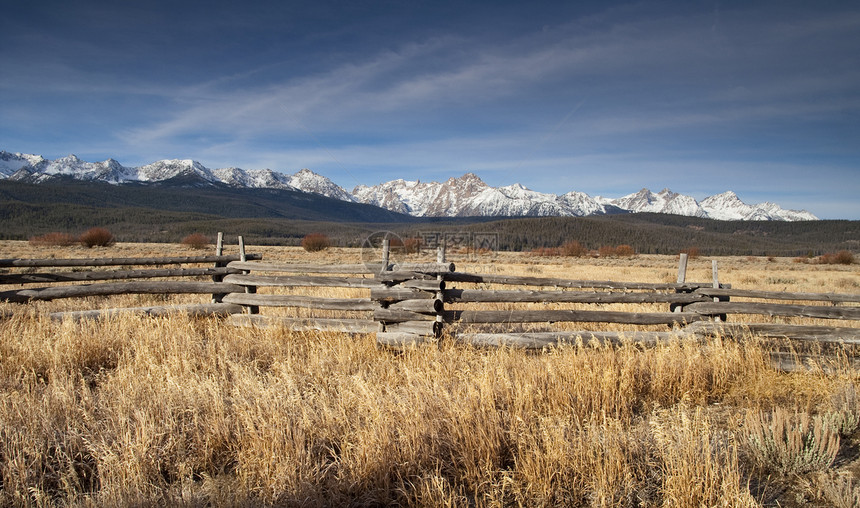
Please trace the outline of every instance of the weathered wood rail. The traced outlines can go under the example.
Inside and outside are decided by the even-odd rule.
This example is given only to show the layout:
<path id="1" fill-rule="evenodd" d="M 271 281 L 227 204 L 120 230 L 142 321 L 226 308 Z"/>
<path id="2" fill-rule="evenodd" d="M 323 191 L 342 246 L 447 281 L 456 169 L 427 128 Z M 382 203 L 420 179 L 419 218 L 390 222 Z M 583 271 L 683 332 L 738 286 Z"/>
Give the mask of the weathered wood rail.
<path id="1" fill-rule="evenodd" d="M 54 316 L 83 318 L 128 311 L 154 315 L 180 310 L 196 315 L 227 314 L 231 323 L 242 326 L 282 326 L 297 330 L 323 330 L 353 333 L 375 333 L 379 344 L 401 346 L 433 340 L 444 333 L 458 341 L 479 345 L 541 348 L 562 342 L 591 341 L 606 343 L 629 341 L 651 344 L 683 336 L 699 337 L 703 335 L 750 336 L 860 345 L 860 294 L 777 292 L 735 288 L 718 282 L 715 262 L 712 282 L 692 283 L 685 280 L 685 260 L 682 256 L 677 283 L 652 283 L 464 273 L 445 260 L 444 251 L 439 252 L 435 263 L 317 265 L 263 262 L 260 255 L 246 254 L 240 239 L 240 255 L 182 257 L 49 260 L 0 259 L 0 267 L 22 269 L 26 272 L 0 274 L 0 284 L 25 286 L 0 291 L 0 299 L 16 302 L 134 293 L 147 294 L 212 294 L 212 303 L 181 306 L 77 311 Z M 32 272 L 36 268 L 66 267 L 91 268 L 119 267 L 115 270 Z M 795 324 L 794 318 L 825 320 L 825 324 Z M 147 269 L 130 269 L 135 266 L 153 266 Z M 208 267 L 186 265 L 214 264 Z"/>

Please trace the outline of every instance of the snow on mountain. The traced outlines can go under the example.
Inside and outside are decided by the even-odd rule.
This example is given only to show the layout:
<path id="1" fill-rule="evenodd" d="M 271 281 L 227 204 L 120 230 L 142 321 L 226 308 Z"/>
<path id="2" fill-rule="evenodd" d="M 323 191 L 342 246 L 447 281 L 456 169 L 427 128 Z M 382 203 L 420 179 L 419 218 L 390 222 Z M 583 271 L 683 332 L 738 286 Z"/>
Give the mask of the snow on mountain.
<path id="1" fill-rule="evenodd" d="M 31 167 L 35 168 L 47 162 L 42 156 L 18 153 L 11 153 L 4 151 L 0 151 L 0 178 L 8 178 L 20 170 Z"/>
<path id="2" fill-rule="evenodd" d="M 472 172 L 441 182 L 410 181 L 399 179 L 372 186 L 358 185 L 350 194 L 327 178 L 308 169 L 289 175 L 268 169 L 246 170 L 239 168 L 208 169 L 199 162 L 188 159 L 161 160 L 141 167 L 125 167 L 113 159 L 92 163 L 71 155 L 51 161 L 37 155 L 0 151 L 0 178 L 38 183 L 61 177 L 118 184 L 137 182 L 167 182 L 183 185 L 225 185 L 241 188 L 266 188 L 298 190 L 342 200 L 371 204 L 397 212 L 422 217 L 490 216 L 589 216 L 621 211 L 663 213 L 723 220 L 817 220 L 816 216 L 804 210 L 785 210 L 775 203 L 746 204 L 732 191 L 708 197 L 700 202 L 691 197 L 664 189 L 656 194 L 647 189 L 618 198 L 593 197 L 581 192 L 573 191 L 560 195 L 533 191 L 520 184 L 497 187 L 489 186 Z"/>
<path id="3" fill-rule="evenodd" d="M 573 192 L 561 196 L 533 191 L 519 184 L 496 188 L 488 185 L 473 173 L 468 173 L 459 178 L 451 178 L 444 182 L 428 182 L 396 180 L 370 187 L 358 186 L 352 192 L 358 202 L 373 204 L 390 210 L 422 217 L 464 216 L 568 216 L 606 213 L 604 207 L 583 193 Z"/>
<path id="4" fill-rule="evenodd" d="M 664 189 L 656 194 L 647 189 L 643 189 L 636 193 L 612 200 L 609 203 L 627 211 L 638 212 L 663 213 L 699 217 L 708 217 L 707 213 L 694 198 L 673 192 L 668 189 Z"/>
<path id="5" fill-rule="evenodd" d="M 769 202 L 753 205 L 749 205 L 741 201 L 733 191 L 728 191 L 723 193 L 705 198 L 701 203 L 702 208 L 707 212 L 708 217 L 720 220 L 781 220 L 788 221 L 817 220 L 816 216 L 804 210 L 786 210 L 775 204 Z"/>
<path id="6" fill-rule="evenodd" d="M 293 175 L 289 176 L 287 180 L 290 186 L 303 191 L 318 194 L 332 198 L 347 201 L 355 201 L 354 197 L 342 188 L 329 179 L 306 168 L 301 170 Z"/>

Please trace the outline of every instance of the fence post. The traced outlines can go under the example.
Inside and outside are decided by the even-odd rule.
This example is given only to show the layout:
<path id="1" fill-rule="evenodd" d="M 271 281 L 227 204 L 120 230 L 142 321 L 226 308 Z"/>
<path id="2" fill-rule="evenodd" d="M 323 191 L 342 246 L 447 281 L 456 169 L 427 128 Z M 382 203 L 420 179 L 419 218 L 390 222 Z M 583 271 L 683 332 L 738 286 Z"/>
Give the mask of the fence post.
<path id="1" fill-rule="evenodd" d="M 712 262 L 712 278 L 713 280 L 712 287 L 717 289 L 721 287 L 719 282 L 718 273 L 718 264 L 716 258 Z M 714 315 L 714 321 L 718 322 L 726 320 L 726 315 Z M 720 302 L 720 297 L 716 296 L 713 299 L 714 302 Z"/>
<path id="2" fill-rule="evenodd" d="M 217 237 L 215 252 L 216 256 L 223 256 L 223 232 L 218 232 Z M 212 303 L 221 303 L 223 299 L 224 294 L 212 294 Z M 213 282 L 222 282 L 224 277 L 225 276 L 217 274 L 212 277 Z M 217 269 L 226 265 L 222 261 L 216 261 L 214 265 Z"/>
<path id="3" fill-rule="evenodd" d="M 444 325 L 444 295 L 442 290 L 436 292 L 435 298 L 441 302 L 440 309 L 437 313 L 435 321 L 434 331 L 437 338 L 441 336 Z M 446 254 L 445 243 L 437 247 L 437 263 L 442 264 L 446 262 Z M 437 280 L 443 280 L 443 276 L 441 274 L 437 276 Z"/>
<path id="4" fill-rule="evenodd" d="M 686 279 L 686 272 L 687 268 L 688 254 L 681 252 L 679 258 L 679 263 L 677 279 L 677 284 L 684 284 Z M 673 304 L 673 306 L 670 306 L 673 312 L 678 313 L 683 312 L 683 304 Z M 675 290 L 677 293 L 684 292 L 679 288 Z"/>
<path id="5" fill-rule="evenodd" d="M 238 236 L 240 261 L 245 263 L 247 259 L 246 256 L 245 245 L 243 236 Z M 258 291 L 256 286 L 248 286 L 244 286 L 245 293 L 250 294 L 254 294 Z M 248 306 L 248 314 L 259 314 L 259 306 Z M 251 272 L 247 270 L 243 270 L 243 274 L 248 274 Z"/>

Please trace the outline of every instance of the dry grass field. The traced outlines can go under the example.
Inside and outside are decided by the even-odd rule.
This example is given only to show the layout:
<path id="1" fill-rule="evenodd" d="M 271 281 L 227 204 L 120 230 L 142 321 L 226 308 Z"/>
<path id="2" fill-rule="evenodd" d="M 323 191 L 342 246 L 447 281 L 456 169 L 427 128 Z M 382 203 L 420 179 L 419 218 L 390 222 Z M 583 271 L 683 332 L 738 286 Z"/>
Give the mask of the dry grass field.
<path id="1" fill-rule="evenodd" d="M 511 349 L 479 349 L 445 340 L 402 351 L 378 348 L 372 335 L 288 331 L 280 328 L 236 328 L 217 318 L 120 316 L 88 321 L 50 321 L 48 311 L 201 302 L 206 297 L 141 295 L 38 302 L 28 305 L 0 304 L 0 452 L 0 506 L 618 506 L 860 506 L 860 373 L 847 365 L 855 350 L 839 348 L 827 374 L 821 368 L 787 373 L 772 369 L 764 342 L 752 336 L 740 341 L 717 337 L 703 343 L 681 338 L 652 348 L 567 345 L 535 354 Z M 449 255 L 462 271 L 584 279 L 673 282 L 678 274 L 675 257 L 639 256 L 627 259 L 546 258 L 517 253 L 498 253 L 492 256 Z M 811 265 L 780 258 L 719 258 L 720 279 L 738 288 L 822 292 L 860 293 L 860 265 Z M 118 244 L 108 248 L 32 247 L 25 242 L 0 242 L 0 258 L 163 256 L 200 254 L 178 245 Z M 310 254 L 298 248 L 250 247 L 266 260 L 357 263 L 359 251 L 339 248 Z M 710 281 L 710 258 L 691 259 L 687 280 Z M 823 320 L 804 319 L 796 322 L 822 325 Z"/>

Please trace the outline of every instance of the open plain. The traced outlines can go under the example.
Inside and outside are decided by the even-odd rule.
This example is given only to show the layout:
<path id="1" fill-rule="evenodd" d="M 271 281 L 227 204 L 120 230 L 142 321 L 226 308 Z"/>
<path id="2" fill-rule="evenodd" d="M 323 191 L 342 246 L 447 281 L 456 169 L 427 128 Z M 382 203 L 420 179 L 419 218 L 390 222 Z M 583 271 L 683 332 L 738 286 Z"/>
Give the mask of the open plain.
<path id="1" fill-rule="evenodd" d="M 850 365 L 858 352 L 849 344 L 830 348 L 820 362 L 788 373 L 773 368 L 768 352 L 774 346 L 791 352 L 795 345 L 749 336 L 740 339 L 676 340 L 646 348 L 631 342 L 616 346 L 568 344 L 535 353 L 508 348 L 480 349 L 448 339 L 403 350 L 379 348 L 373 336 L 233 326 L 218 318 L 116 316 L 87 321 L 53 321 L 46 316 L 54 311 L 203 302 L 206 296 L 131 295 L 0 305 L 0 505 L 131 506 L 347 506 L 856 506 L 860 501 L 860 373 Z M 675 282 L 677 257 L 638 255 L 629 258 L 549 257 L 504 252 L 480 254 L 451 252 L 447 257 L 463 272 L 642 282 Z M 719 257 L 719 278 L 736 288 L 778 291 L 860 293 L 860 265 L 813 264 L 792 258 Z M 132 257 L 200 254 L 176 244 L 119 244 L 106 248 L 40 247 L 9 241 L 0 243 L 0 258 Z M 359 263 L 360 250 L 333 248 L 313 254 L 294 247 L 247 247 L 265 260 L 304 263 Z M 711 280 L 711 258 L 690 259 L 687 281 Z M 785 318 L 796 324 L 833 324 L 821 319 Z M 363 289 L 324 289 L 325 294 L 355 294 Z M 838 326 L 860 327 L 860 322 L 836 322 Z"/>

